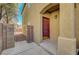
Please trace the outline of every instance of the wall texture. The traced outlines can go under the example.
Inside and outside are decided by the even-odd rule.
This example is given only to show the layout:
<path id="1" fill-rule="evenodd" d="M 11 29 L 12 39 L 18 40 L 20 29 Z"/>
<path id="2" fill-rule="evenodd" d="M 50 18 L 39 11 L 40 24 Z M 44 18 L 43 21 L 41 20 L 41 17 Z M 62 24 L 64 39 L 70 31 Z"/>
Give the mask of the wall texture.
<path id="1" fill-rule="evenodd" d="M 76 39 L 77 43 L 77 48 L 79 48 L 79 4 L 76 4 L 76 14 L 75 12 L 76 16 L 76 24 L 75 22 L 76 28 L 76 37 L 77 41 Z"/>
<path id="2" fill-rule="evenodd" d="M 64 4 L 60 4 L 60 34 L 58 38 L 58 54 L 64 55 L 63 54 L 67 55 L 76 54 L 76 44 L 75 31 L 74 32 L 75 26 L 74 27 L 75 23 L 74 25 L 75 21 L 74 23 L 75 20 L 75 15 L 74 17 L 75 11 L 74 4 L 72 3 L 68 3 Z"/>
<path id="3" fill-rule="evenodd" d="M 59 11 L 55 11 L 54 13 L 53 11 L 50 17 L 50 32 L 51 30 L 50 35 L 50 39 L 54 41 L 55 42 L 59 41 L 58 40 L 59 32 Z"/>
<path id="4" fill-rule="evenodd" d="M 74 19 L 74 9 L 73 4 L 60 4 L 60 16 L 61 14 L 60 18 L 61 16 L 60 21 L 61 19 L 60 26 L 61 26 L 60 29 L 60 36 L 64 37 L 73 38 L 74 36 L 74 21 L 73 23 Z M 70 8 L 71 11 L 69 11 Z"/>

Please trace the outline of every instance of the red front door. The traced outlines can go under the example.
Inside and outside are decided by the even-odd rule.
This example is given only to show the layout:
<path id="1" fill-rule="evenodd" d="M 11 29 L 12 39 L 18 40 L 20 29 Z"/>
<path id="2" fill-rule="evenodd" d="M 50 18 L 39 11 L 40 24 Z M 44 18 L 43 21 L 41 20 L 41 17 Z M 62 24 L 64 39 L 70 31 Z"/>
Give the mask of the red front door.
<path id="1" fill-rule="evenodd" d="M 42 22 L 42 28 L 43 32 L 42 30 L 43 35 L 43 39 L 47 39 L 50 38 L 50 25 L 49 20 L 50 22 L 49 18 L 45 17 L 43 17 L 43 22 L 42 20 L 43 24 Z"/>

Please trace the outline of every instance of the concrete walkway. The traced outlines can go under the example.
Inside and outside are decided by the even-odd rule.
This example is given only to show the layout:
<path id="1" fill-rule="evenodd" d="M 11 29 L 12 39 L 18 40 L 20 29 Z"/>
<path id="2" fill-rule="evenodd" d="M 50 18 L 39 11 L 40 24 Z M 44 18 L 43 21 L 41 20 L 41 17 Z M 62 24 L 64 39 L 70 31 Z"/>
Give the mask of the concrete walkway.
<path id="1" fill-rule="evenodd" d="M 17 42 L 16 41 L 15 46 L 14 48 L 7 49 L 2 52 L 2 55 L 48 55 L 50 54 L 46 51 L 44 49 L 33 42 L 34 43 L 28 43 L 25 41 L 19 41 L 21 42 Z"/>
<path id="2" fill-rule="evenodd" d="M 46 50 L 51 54 L 52 54 L 56 55 L 57 51 L 57 44 L 53 41 L 49 39 L 47 40 L 46 40 L 40 43 L 40 46 L 44 48 Z"/>

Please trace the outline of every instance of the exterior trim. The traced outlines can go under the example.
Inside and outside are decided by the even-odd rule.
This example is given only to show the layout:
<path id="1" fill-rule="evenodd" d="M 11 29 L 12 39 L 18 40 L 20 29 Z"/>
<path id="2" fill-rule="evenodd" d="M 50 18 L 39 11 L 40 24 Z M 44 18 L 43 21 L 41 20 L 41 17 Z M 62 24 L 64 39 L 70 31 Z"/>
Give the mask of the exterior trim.
<path id="1" fill-rule="evenodd" d="M 26 3 L 24 3 L 21 14 L 21 16 L 25 7 Z"/>

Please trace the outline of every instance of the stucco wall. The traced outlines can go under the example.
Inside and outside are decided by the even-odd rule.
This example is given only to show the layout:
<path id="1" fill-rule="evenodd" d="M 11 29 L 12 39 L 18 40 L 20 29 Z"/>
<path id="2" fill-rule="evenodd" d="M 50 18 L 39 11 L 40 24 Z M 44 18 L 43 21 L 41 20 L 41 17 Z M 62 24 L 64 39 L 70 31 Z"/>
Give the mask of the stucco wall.
<path id="1" fill-rule="evenodd" d="M 31 6 L 32 7 L 28 8 L 28 15 L 29 13 L 28 18 L 28 22 L 30 22 L 30 24 L 34 26 L 34 41 L 37 43 L 39 43 L 42 39 L 41 26 L 41 18 L 42 18 L 40 13 L 43 8 L 47 5 L 49 5 L 47 3 L 43 4 L 45 3 L 41 3 L 37 4 L 31 4 Z"/>
<path id="2" fill-rule="evenodd" d="M 60 36 L 69 38 L 73 38 L 75 33 L 74 32 L 74 4 L 72 3 L 73 4 L 67 3 L 65 4 L 61 3 L 60 6 L 60 21 L 61 19 L 60 24 Z M 69 10 L 70 10 L 70 11 L 69 12 Z"/>
<path id="3" fill-rule="evenodd" d="M 50 17 L 50 39 L 54 41 L 55 42 L 57 42 L 59 34 L 59 11 L 56 11 L 52 13 Z"/>
<path id="4" fill-rule="evenodd" d="M 77 48 L 79 48 L 79 4 L 76 4 L 76 24 L 75 22 L 76 28 L 76 37 L 77 41 L 76 39 L 77 43 Z"/>
<path id="5" fill-rule="evenodd" d="M 75 19 L 75 11 L 74 4 L 72 3 L 64 3 L 66 4 L 61 3 L 60 6 L 60 24 L 59 22 L 60 26 L 60 34 L 58 38 L 58 54 L 64 55 L 63 54 L 67 55 L 71 55 L 72 53 L 72 55 L 76 54 L 76 43 L 75 34 L 75 30 L 74 32 L 75 26 L 74 27 L 75 23 L 74 25 L 75 21 L 74 23 Z"/>

